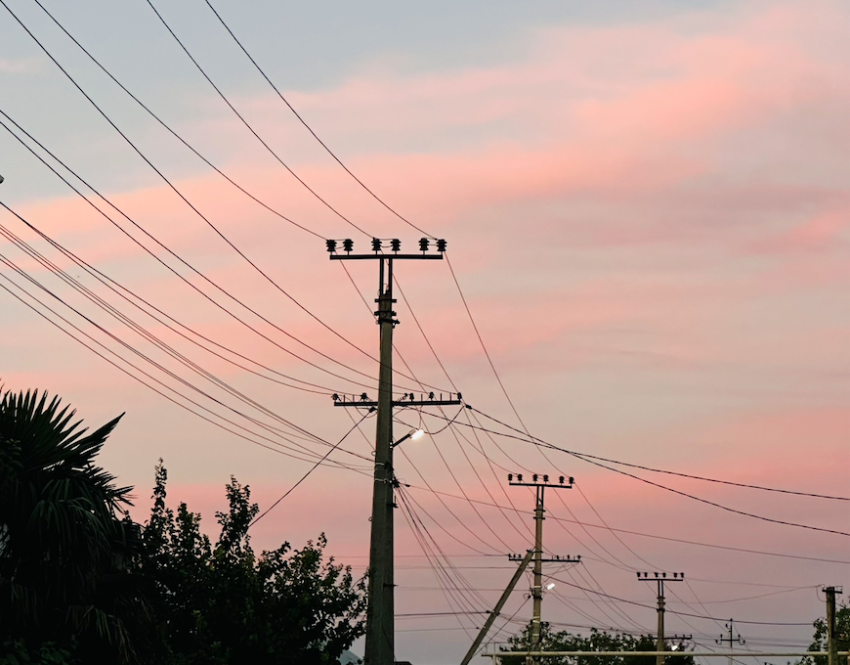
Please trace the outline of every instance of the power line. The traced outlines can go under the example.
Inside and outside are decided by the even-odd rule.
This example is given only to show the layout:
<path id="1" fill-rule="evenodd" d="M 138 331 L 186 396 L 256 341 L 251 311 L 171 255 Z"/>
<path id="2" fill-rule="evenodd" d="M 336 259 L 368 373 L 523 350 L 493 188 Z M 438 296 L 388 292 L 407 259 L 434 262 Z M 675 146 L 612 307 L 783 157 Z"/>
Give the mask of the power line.
<path id="1" fill-rule="evenodd" d="M 645 533 L 641 532 L 589 523 L 552 516 L 551 519 L 571 523 L 579 523 L 592 528 L 608 530 L 630 535 L 715 549 L 758 555 L 844 565 L 850 564 L 849 560 L 842 560 L 791 554 L 729 546 Z M 431 488 L 418 487 L 410 484 L 411 489 L 422 491 L 460 500 L 464 499 L 463 497 Z M 472 499 L 472 501 L 486 505 L 492 505 L 484 501 Z"/>
<path id="2" fill-rule="evenodd" d="M 220 168 L 213 163 L 170 126 L 134 94 L 98 60 L 62 25 L 56 17 L 52 14 L 37 0 L 35 1 L 44 12 L 77 47 L 122 90 L 160 125 L 207 165 L 223 177 L 226 181 L 248 197 L 271 213 L 302 230 L 318 238 L 323 236 L 302 225 L 296 222 L 273 207 L 265 202 L 238 183 Z M 355 345 L 349 340 L 330 327 L 291 297 L 287 292 L 283 293 L 304 311 L 331 332 L 364 355 L 377 362 L 379 361 L 364 350 Z M 79 88 L 75 81 L 71 78 L 69 74 L 63 70 L 63 73 Z M 440 388 L 426 384 L 419 385 L 425 385 L 433 389 L 440 389 Z M 400 373 L 406 378 L 411 379 L 413 377 Z M 45 48 L 36 40 L 39 45 L 46 52 Z M 280 290 L 279 285 L 273 285 Z M 341 364 L 331 358 L 328 359 Z M 263 140 L 257 135 L 257 139 Z M 299 177 L 292 172 L 296 178 Z M 363 373 L 351 370 L 361 374 Z M 49 53 L 47 54 L 53 59 Z M 308 346 L 311 350 L 315 350 Z M 345 365 L 341 365 L 350 369 Z"/>
<path id="3" fill-rule="evenodd" d="M 0 261 L 9 267 L 22 277 L 67 308 L 105 335 L 128 351 L 187 388 L 196 392 L 217 405 L 226 409 L 301 449 L 308 454 L 318 456 L 318 454 L 293 441 L 275 428 L 270 427 L 264 423 L 235 409 L 208 393 L 175 374 L 148 356 L 107 330 L 32 277 L 6 257 L 0 254 Z M 133 366 L 137 371 L 141 371 L 148 378 L 205 411 L 236 427 L 277 445 L 288 447 L 274 440 L 259 434 L 205 407 L 175 390 L 137 367 Z M 33 296 L 28 294 L 34 300 L 93 341 L 104 348 L 101 344 Z M 330 445 L 319 437 L 301 429 L 316 441 Z"/>
<path id="4" fill-rule="evenodd" d="M 320 439 L 252 400 L 228 384 L 190 360 L 118 310 L 79 282 L 9 230 L 0 225 L 0 233 L 28 255 L 90 301 L 186 367 L 224 390 L 244 403 L 275 419 L 302 434 L 308 434 L 307 440 L 315 441 Z M 234 410 L 238 414 L 270 432 L 279 430 L 242 413 Z M 154 364 L 162 371 L 194 390 L 199 390 L 162 367 Z M 53 297 L 58 297 L 21 271 L 27 279 Z M 107 334 L 127 348 L 133 348 L 109 333 Z M 0 206 L 9 209 L 1 201 Z M 208 397 L 207 393 L 200 392 Z"/>
<path id="5" fill-rule="evenodd" d="M 233 430 L 183 404 L 109 358 L 86 342 L 82 340 L 1 283 L 0 287 L 17 300 L 65 334 L 120 371 L 182 409 L 223 430 L 253 444 L 279 454 L 301 461 L 314 461 L 283 450 L 289 447 L 249 430 L 203 406 L 162 382 L 124 358 L 97 340 L 17 284 L 4 274 L 0 273 L 0 279 L 4 280 L 90 341 L 155 383 L 205 412 L 253 435 L 272 443 L 277 447 L 269 446 L 239 432 Z M 335 461 L 329 461 L 331 465 L 368 475 L 366 471 Z M 12 267 L 11 263 L 4 257 L 1 261 Z"/>
<path id="6" fill-rule="evenodd" d="M 375 362 L 379 361 L 337 331 L 320 319 L 278 284 L 269 274 L 264 271 L 243 252 L 184 195 L 172 182 L 115 123 L 87 93 L 8 6 L 4 0 L 0 0 L 0 3 L 74 86 L 133 150 L 193 212 L 203 220 L 222 240 L 270 284 L 314 320 L 347 344 Z M 356 373 L 366 376 L 364 373 L 349 367 L 312 347 L 266 319 L 262 319 L 281 332 L 319 355 Z"/>
<path id="7" fill-rule="evenodd" d="M 193 290 L 237 322 L 285 353 L 314 368 L 333 377 L 361 386 L 371 388 L 374 384 L 367 384 L 345 377 L 308 360 L 283 346 L 235 314 L 202 290 L 136 238 L 80 191 L 30 146 L 13 132 L 9 126 L 0 121 L 0 125 L 47 168 L 90 206 L 128 238 Z M 306 347 L 311 348 L 302 341 L 278 326 L 242 301 L 190 264 L 114 204 L 22 127 L 0 108 L 0 114 L 99 198 L 157 245 L 207 283 L 252 314 L 275 329 Z M 330 359 L 335 363 L 355 373 L 371 378 L 366 374 L 337 361 Z M 325 387 L 290 377 L 286 378 L 319 388 Z"/>
<path id="8" fill-rule="evenodd" d="M 207 165 L 214 170 L 232 185 L 267 210 L 276 216 L 319 239 L 324 239 L 322 235 L 296 222 L 261 200 L 236 182 L 221 169 L 214 164 L 187 141 L 134 94 L 97 59 L 82 44 L 39 0 L 34 1 L 53 22 L 85 55 L 159 124 Z"/>
<path id="9" fill-rule="evenodd" d="M 431 238 L 435 237 L 417 226 L 399 213 L 381 198 L 349 169 L 347 165 L 337 156 L 304 119 L 285 97 L 248 51 L 219 13 L 208 0 L 204 0 L 210 9 L 228 33 L 254 66 L 283 102 L 301 123 L 332 158 L 368 193 L 385 208 L 399 219 L 413 228 Z"/>
<path id="10" fill-rule="evenodd" d="M 249 528 L 255 524 L 272 510 L 292 492 L 328 458 L 330 454 L 336 450 L 354 429 L 356 429 L 375 409 L 371 409 L 368 413 L 364 414 L 343 436 L 339 441 L 335 444 L 289 489 L 267 509 L 256 517 L 249 525 Z"/>
<path id="11" fill-rule="evenodd" d="M 516 439 L 534 443 L 541 443 L 551 448 L 579 457 L 597 460 L 652 472 L 676 476 L 744 488 L 788 494 L 806 497 L 843 501 L 850 501 L 850 497 L 812 493 L 757 485 L 706 477 L 668 470 L 655 468 L 599 456 L 583 452 L 573 451 L 556 446 L 536 437 L 529 435 L 509 425 L 470 406 L 470 409 L 495 422 L 526 436 L 535 441 L 528 441 L 528 439 Z"/>
<path id="12" fill-rule="evenodd" d="M 756 625 L 779 626 L 812 626 L 811 622 L 774 622 L 751 620 L 740 620 L 736 619 L 735 621 L 743 624 Z M 622 598 L 590 589 L 583 589 L 598 595 L 603 595 L 613 600 L 649 609 L 655 610 L 655 608 L 640 602 Z M 673 614 L 717 621 L 723 620 L 716 617 L 689 613 L 672 610 L 666 610 Z M 549 578 L 564 584 L 581 589 L 581 587 L 566 581 L 550 575 Z"/>
<path id="13" fill-rule="evenodd" d="M 153 12 L 168 32 L 174 39 L 195 67 L 213 88 L 219 96 L 235 115 L 274 158 L 279 163 L 303 186 L 318 200 L 338 217 L 366 236 L 371 238 L 371 235 L 341 213 L 304 181 L 274 150 L 257 132 L 232 103 L 206 72 L 156 8 L 151 0 L 145 0 Z"/>
<path id="14" fill-rule="evenodd" d="M 316 390 L 288 383 L 261 373 L 243 365 L 213 350 L 177 329 L 169 321 L 200 339 L 265 370 L 277 375 L 296 380 L 213 340 L 169 315 L 145 299 L 88 263 L 40 230 L 0 201 L 1 206 L 14 215 L 26 226 L 49 244 L 134 307 L 184 339 L 222 360 L 254 375 L 283 386 L 314 394 L 329 395 L 328 390 Z M 139 305 L 139 301 L 161 316 L 152 314 Z"/>
<path id="15" fill-rule="evenodd" d="M 777 519 L 764 516 L 737 509 L 672 488 L 666 486 L 619 469 L 605 465 L 593 459 L 589 456 L 556 446 L 536 437 L 529 435 L 525 442 L 563 452 L 591 464 L 640 481 L 650 485 L 732 513 L 776 524 L 850 537 L 850 532 L 847 532 Z M 508 428 L 521 433 L 521 431 L 478 410 L 473 409 L 478 413 Z"/>

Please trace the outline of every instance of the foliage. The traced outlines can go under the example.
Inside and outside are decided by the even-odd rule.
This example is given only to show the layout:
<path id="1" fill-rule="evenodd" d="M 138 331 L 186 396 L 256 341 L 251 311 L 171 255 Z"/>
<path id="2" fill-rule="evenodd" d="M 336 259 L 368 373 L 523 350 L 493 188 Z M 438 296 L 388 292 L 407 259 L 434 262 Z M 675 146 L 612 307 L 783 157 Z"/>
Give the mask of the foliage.
<path id="1" fill-rule="evenodd" d="M 546 622 L 541 623 L 540 651 L 656 651 L 656 642 L 654 637 L 612 633 L 591 628 L 588 636 L 569 633 L 567 631 L 553 632 Z M 548 657 L 544 660 L 549 665 L 654 665 L 657 659 L 653 656 L 635 656 L 622 657 L 610 656 L 589 657 L 585 656 L 576 657 L 570 656 Z M 532 626 L 530 622 L 520 634 L 512 636 L 508 641 L 507 651 L 519 651 L 528 650 L 531 645 Z M 665 658 L 666 665 L 695 665 L 692 655 L 671 655 Z M 684 652 L 686 645 L 681 641 L 667 643 L 666 648 L 672 651 L 675 645 L 677 652 Z M 508 665 L 515 659 L 503 659 L 502 662 Z"/>
<path id="2" fill-rule="evenodd" d="M 0 645 L 0 657 L 33 662 L 60 662 L 66 646 L 85 662 L 93 662 L 89 656 L 108 657 L 114 662 L 129 662 L 135 656 L 130 634 L 144 618 L 145 610 L 138 591 L 138 579 L 125 569 L 138 543 L 136 528 L 122 513 L 129 503 L 129 488 L 115 486 L 115 478 L 93 462 L 120 417 L 87 434 L 68 407 L 60 408 L 60 400 L 30 391 L 18 394 L 5 391 L 0 402 Z"/>
<path id="3" fill-rule="evenodd" d="M 165 506 L 167 473 L 161 462 L 157 467 L 152 515 L 142 531 L 145 555 L 141 560 L 141 572 L 156 581 L 158 591 L 154 602 L 162 648 L 156 661 L 176 665 L 250 663 L 254 665 L 333 664 L 362 632 L 365 597 L 363 581 L 355 582 L 350 569 L 324 559 L 325 536 L 297 551 L 287 543 L 275 550 L 256 555 L 250 544 L 249 528 L 259 509 L 250 500 L 250 489 L 233 479 L 225 486 L 230 510 L 216 514 L 222 531 L 214 547 L 200 529 L 201 515 L 189 511 L 185 503 L 180 504 L 176 514 Z"/>
<path id="4" fill-rule="evenodd" d="M 57 647 L 53 642 L 44 642 L 39 648 L 32 649 L 22 640 L 10 640 L 0 643 L 0 665 L 76 665 L 81 661 L 75 660 L 67 649 Z"/>
<path id="5" fill-rule="evenodd" d="M 843 604 L 836 608 L 836 625 L 837 651 L 850 651 L 850 604 Z M 807 651 L 827 651 L 827 624 L 825 618 L 819 618 L 813 624 L 814 628 L 813 641 Z M 798 661 L 798 665 L 827 665 L 827 656 L 807 656 Z"/>

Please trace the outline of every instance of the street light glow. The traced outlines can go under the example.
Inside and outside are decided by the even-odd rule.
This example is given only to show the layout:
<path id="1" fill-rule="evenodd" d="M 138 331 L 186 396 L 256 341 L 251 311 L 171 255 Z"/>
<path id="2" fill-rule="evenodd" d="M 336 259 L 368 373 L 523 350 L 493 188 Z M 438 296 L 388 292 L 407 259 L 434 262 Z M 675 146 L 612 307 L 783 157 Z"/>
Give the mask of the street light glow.
<path id="1" fill-rule="evenodd" d="M 420 438 L 424 435 L 424 430 L 420 429 L 417 429 L 411 436 L 412 440 L 416 440 Z"/>
<path id="2" fill-rule="evenodd" d="M 548 591 L 550 591 L 556 587 L 554 586 L 556 586 L 554 582 L 547 584 L 546 589 Z"/>

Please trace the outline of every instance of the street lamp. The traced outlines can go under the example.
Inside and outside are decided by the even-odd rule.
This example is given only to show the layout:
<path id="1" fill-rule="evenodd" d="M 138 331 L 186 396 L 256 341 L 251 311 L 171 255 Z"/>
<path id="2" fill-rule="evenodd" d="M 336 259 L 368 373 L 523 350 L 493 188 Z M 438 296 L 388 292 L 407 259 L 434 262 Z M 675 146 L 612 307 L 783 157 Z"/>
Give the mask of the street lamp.
<path id="1" fill-rule="evenodd" d="M 402 437 L 397 441 L 391 444 L 392 449 L 393 448 L 399 445 L 406 440 L 410 438 L 411 439 L 416 440 L 420 438 L 425 434 L 424 430 L 420 429 L 412 429 L 411 431 Z"/>

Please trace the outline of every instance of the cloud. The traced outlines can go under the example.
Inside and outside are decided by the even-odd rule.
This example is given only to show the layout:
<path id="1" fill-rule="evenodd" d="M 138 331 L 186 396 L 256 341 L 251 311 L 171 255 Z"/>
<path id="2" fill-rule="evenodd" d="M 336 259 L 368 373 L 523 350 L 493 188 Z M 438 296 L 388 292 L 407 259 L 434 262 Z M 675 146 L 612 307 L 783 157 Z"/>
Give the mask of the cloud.
<path id="1" fill-rule="evenodd" d="M 39 58 L 11 59 L 0 58 L 0 74 L 29 74 L 40 71 L 42 62 Z"/>

